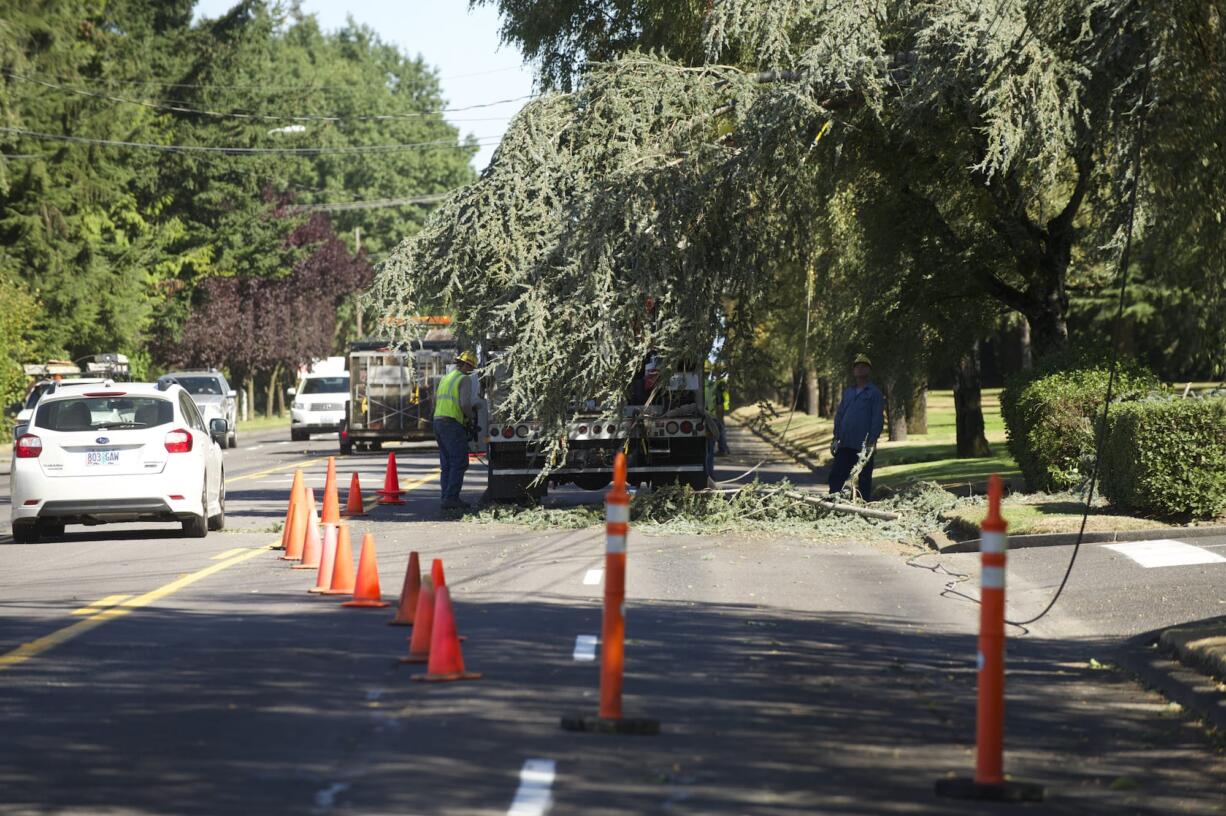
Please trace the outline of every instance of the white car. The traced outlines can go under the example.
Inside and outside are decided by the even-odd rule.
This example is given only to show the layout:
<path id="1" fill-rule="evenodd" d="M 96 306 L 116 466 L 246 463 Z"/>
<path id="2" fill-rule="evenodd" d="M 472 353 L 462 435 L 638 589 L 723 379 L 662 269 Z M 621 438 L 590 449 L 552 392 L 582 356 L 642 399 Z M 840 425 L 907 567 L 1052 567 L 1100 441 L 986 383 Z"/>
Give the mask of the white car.
<path id="1" fill-rule="evenodd" d="M 219 441 L 224 441 L 229 429 L 225 419 L 213 419 L 208 427 L 186 390 L 176 384 L 160 389 L 156 384 L 107 382 L 91 388 L 58 389 L 39 400 L 26 432 L 15 441 L 11 470 L 11 510 L 13 538 L 20 543 L 35 542 L 42 536 L 62 535 L 66 524 L 96 524 L 142 520 L 181 522 L 186 537 L 206 537 L 208 530 L 222 530 L 225 522 L 224 462 Z"/>
<path id="2" fill-rule="evenodd" d="M 294 398 L 291 407 L 291 441 L 306 441 L 312 433 L 337 432 L 346 417 L 350 380 L 347 372 L 330 374 L 307 374 L 301 379 L 297 388 L 288 389 L 288 393 Z"/>
<path id="3" fill-rule="evenodd" d="M 158 378 L 158 385 L 164 388 L 171 383 L 178 384 L 186 390 L 204 418 L 208 423 L 214 418 L 221 418 L 227 420 L 229 431 L 222 447 L 237 448 L 237 392 L 230 387 L 223 374 L 215 369 L 170 372 Z"/>

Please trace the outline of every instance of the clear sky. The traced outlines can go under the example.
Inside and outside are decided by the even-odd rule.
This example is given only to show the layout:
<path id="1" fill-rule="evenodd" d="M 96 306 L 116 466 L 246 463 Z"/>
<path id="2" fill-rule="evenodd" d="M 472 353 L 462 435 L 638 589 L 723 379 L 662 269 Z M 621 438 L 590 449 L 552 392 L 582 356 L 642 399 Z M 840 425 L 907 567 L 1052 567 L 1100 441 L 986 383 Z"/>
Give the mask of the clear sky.
<path id="1" fill-rule="evenodd" d="M 462 107 L 527 96 L 532 92 L 532 73 L 517 49 L 501 45 L 498 34 L 499 20 L 495 9 L 486 5 L 470 12 L 467 0 L 362 0 L 358 2 L 338 2 L 334 0 L 302 0 L 302 10 L 316 15 L 325 31 L 343 27 L 348 16 L 376 31 L 383 40 L 394 44 L 411 57 L 419 55 L 428 63 L 437 67 L 447 107 Z M 466 134 L 473 134 L 486 142 L 473 161 L 478 171 L 487 164 L 511 116 L 523 106 L 524 100 L 482 109 L 451 113 L 445 116 Z M 236 0 L 200 0 L 196 7 L 196 17 L 218 17 L 234 5 Z"/>

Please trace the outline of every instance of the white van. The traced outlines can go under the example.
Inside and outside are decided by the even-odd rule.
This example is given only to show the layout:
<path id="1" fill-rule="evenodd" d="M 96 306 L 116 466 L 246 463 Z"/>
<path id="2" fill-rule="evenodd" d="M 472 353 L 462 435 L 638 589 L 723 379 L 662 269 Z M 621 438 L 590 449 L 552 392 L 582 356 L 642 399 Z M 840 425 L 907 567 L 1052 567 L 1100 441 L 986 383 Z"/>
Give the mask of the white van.
<path id="1" fill-rule="evenodd" d="M 341 371 L 314 372 L 302 375 L 296 388 L 291 388 L 288 393 L 294 398 L 291 407 L 291 440 L 296 441 L 305 441 L 314 433 L 336 433 L 345 420 L 349 398 L 349 374 L 342 369 Z"/>

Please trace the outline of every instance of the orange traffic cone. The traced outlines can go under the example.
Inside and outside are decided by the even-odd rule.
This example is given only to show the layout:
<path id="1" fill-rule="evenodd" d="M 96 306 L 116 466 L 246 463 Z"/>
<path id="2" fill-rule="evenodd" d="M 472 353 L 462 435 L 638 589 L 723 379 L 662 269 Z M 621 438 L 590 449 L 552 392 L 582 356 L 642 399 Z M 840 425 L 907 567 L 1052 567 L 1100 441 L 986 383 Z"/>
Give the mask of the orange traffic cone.
<path id="1" fill-rule="evenodd" d="M 481 679 L 481 673 L 466 672 L 464 665 L 448 588 L 445 586 L 437 588 L 427 673 L 422 675 L 412 675 L 411 680 L 437 682 Z"/>
<path id="2" fill-rule="evenodd" d="M 300 563 L 291 565 L 291 569 L 315 569 L 319 568 L 322 549 L 322 543 L 319 532 L 319 523 L 313 490 L 306 490 L 309 517 L 304 540 Z"/>
<path id="3" fill-rule="evenodd" d="M 389 452 L 384 487 L 378 491 L 380 504 L 403 504 L 404 502 L 400 497 L 401 493 L 394 452 Z"/>
<path id="4" fill-rule="evenodd" d="M 442 559 L 435 558 L 432 563 L 431 577 L 436 589 L 446 585 Z"/>
<path id="5" fill-rule="evenodd" d="M 356 585 L 352 600 L 343 603 L 342 607 L 381 608 L 390 605 L 381 600 L 374 540 L 372 533 L 366 533 L 363 538 L 359 561 Z"/>
<path id="6" fill-rule="evenodd" d="M 291 561 L 301 560 L 310 519 L 307 501 L 308 489 L 300 482 L 297 494 L 293 502 L 294 510 L 284 554 L 280 559 Z"/>
<path id="7" fill-rule="evenodd" d="M 307 591 L 320 594 L 326 593 L 330 589 L 336 558 L 338 543 L 339 529 L 338 525 L 324 525 L 324 533 L 323 550 L 318 569 L 316 585 Z"/>
<path id="8" fill-rule="evenodd" d="M 323 594 L 334 595 L 353 594 L 355 586 L 353 559 L 350 533 L 348 525 L 340 525 L 338 535 L 336 552 L 330 586 Z"/>
<path id="9" fill-rule="evenodd" d="M 422 582 L 415 614 L 415 621 L 412 635 L 409 641 L 409 654 L 405 657 L 400 658 L 400 662 L 407 663 L 427 663 L 429 657 L 434 615 L 435 597 L 431 580 L 427 578 Z"/>
<path id="10" fill-rule="evenodd" d="M 327 473 L 325 482 L 323 504 L 321 514 L 321 523 L 326 524 L 339 524 L 339 504 L 335 463 L 334 457 L 328 457 Z"/>
<path id="11" fill-rule="evenodd" d="M 359 477 L 358 473 L 354 472 L 351 478 L 351 482 L 347 498 L 347 503 L 345 511 L 346 516 L 353 516 L 364 515 L 365 512 Z"/>
<path id="12" fill-rule="evenodd" d="M 409 556 L 408 564 L 396 615 L 389 623 L 389 625 L 413 625 L 415 618 L 415 613 L 421 586 L 421 579 L 418 552 L 412 551 Z"/>
<path id="13" fill-rule="evenodd" d="M 288 544 L 295 506 L 299 493 L 303 486 L 303 479 L 301 469 L 296 469 L 290 492 L 285 521 L 283 527 L 283 533 L 280 545 L 277 549 L 285 550 Z"/>

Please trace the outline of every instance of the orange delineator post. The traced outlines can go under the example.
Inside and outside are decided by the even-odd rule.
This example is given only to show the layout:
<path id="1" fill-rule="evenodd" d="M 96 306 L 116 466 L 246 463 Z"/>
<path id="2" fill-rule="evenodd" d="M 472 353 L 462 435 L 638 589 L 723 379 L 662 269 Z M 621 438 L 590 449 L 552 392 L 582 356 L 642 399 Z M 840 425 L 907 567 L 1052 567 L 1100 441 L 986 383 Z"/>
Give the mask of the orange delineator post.
<path id="1" fill-rule="evenodd" d="M 1002 485 L 999 476 L 992 476 L 989 482 L 989 507 L 987 515 L 981 525 L 981 586 L 977 708 L 977 756 L 975 780 L 978 784 L 999 784 L 1003 782 L 1004 642 L 1006 539 L 1007 524 L 1000 512 Z"/>
<path id="2" fill-rule="evenodd" d="M 629 523 L 629 495 L 626 489 L 626 464 L 624 454 L 619 453 L 615 462 L 613 485 L 606 498 L 606 557 L 601 666 L 601 687 L 599 716 L 603 719 L 620 719 L 622 715 L 622 690 L 623 686 L 625 625 L 624 618 L 626 547 Z"/>
<path id="3" fill-rule="evenodd" d="M 659 724 L 656 720 L 641 718 L 623 718 L 622 701 L 624 667 L 626 546 L 629 527 L 630 496 L 627 490 L 627 461 L 624 453 L 618 453 L 615 458 L 613 485 L 606 497 L 606 556 L 604 604 L 601 649 L 600 705 L 597 717 L 563 717 L 561 725 L 566 730 L 630 734 L 659 734 Z"/>
<path id="4" fill-rule="evenodd" d="M 980 527 L 981 577 L 980 626 L 977 657 L 978 675 L 977 691 L 976 764 L 974 779 L 947 779 L 936 782 L 936 793 L 945 796 L 1003 801 L 1041 801 L 1045 792 L 1042 786 L 1031 783 L 1005 779 L 1003 759 L 1005 668 L 1005 575 L 1007 544 L 1007 523 L 1001 514 L 1003 483 L 999 476 L 993 474 L 988 481 L 988 512 Z"/>

